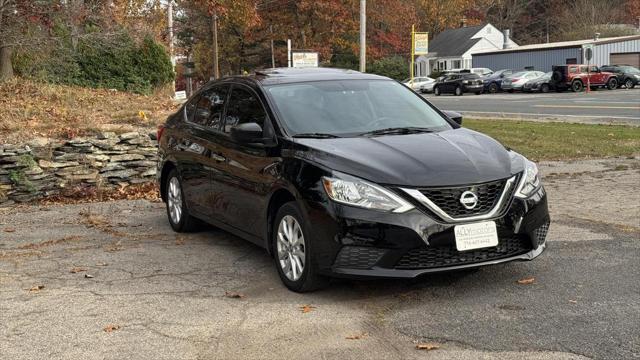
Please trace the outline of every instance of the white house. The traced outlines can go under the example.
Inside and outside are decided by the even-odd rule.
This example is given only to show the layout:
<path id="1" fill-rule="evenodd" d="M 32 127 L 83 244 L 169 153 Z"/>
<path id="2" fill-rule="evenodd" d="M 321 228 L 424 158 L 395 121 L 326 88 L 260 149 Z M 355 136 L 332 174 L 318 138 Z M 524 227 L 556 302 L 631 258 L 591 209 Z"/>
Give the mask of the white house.
<path id="1" fill-rule="evenodd" d="M 472 67 L 472 54 L 476 53 L 517 47 L 518 45 L 513 42 L 509 36 L 509 31 L 507 30 L 503 33 L 491 24 L 484 24 L 476 26 L 463 26 L 459 28 L 446 30 L 437 35 L 429 44 L 429 54 L 420 56 L 416 60 L 416 76 L 426 76 L 430 75 L 432 71 L 440 71 L 454 69 L 468 69 Z"/>

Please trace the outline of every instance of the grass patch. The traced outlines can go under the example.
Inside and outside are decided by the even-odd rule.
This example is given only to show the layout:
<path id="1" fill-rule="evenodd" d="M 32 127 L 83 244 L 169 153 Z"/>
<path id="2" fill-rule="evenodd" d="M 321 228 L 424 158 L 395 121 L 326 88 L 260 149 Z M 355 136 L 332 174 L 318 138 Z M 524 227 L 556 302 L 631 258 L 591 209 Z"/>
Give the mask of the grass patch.
<path id="1" fill-rule="evenodd" d="M 488 120 L 465 119 L 463 123 L 465 127 L 487 134 L 509 147 L 534 160 L 557 160 L 598 158 L 618 156 L 632 156 L 640 154 L 640 127 L 608 125 L 575 124 L 555 122 L 541 122 L 486 119 Z"/>
<path id="2" fill-rule="evenodd" d="M 126 132 L 152 128 L 165 120 L 167 116 L 178 108 L 166 93 L 161 91 L 151 96 L 147 96 L 105 89 L 98 89 L 42 83 L 23 79 L 17 79 L 0 84 L 0 143 L 19 143 L 37 136 L 65 139 L 77 136 L 92 135 L 100 131 Z"/>

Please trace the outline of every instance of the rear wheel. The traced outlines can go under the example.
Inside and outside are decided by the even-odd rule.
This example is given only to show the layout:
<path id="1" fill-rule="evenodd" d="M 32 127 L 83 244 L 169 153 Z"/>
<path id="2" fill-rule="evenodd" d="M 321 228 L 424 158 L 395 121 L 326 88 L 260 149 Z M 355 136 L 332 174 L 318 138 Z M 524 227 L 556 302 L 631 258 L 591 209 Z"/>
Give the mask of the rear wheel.
<path id="1" fill-rule="evenodd" d="M 278 211 L 275 218 L 272 244 L 274 257 L 279 276 L 286 287 L 295 292 L 306 292 L 319 289 L 328 283 L 328 279 L 318 274 L 310 236 L 309 225 L 299 208 L 295 202 L 285 203 Z"/>
<path id="2" fill-rule="evenodd" d="M 631 89 L 635 87 L 634 81 L 632 79 L 628 78 L 627 78 L 624 83 L 626 88 L 629 89 Z"/>
<path id="3" fill-rule="evenodd" d="M 612 77 L 613 78 L 610 78 L 606 85 L 607 89 L 612 90 L 616 89 L 618 86 L 618 82 L 616 78 Z"/>
<path id="4" fill-rule="evenodd" d="M 491 93 L 497 93 L 499 89 L 498 90 L 498 85 L 494 82 L 490 84 L 488 88 L 490 94 Z"/>
<path id="5" fill-rule="evenodd" d="M 580 92 L 582 91 L 584 87 L 582 82 L 580 80 L 576 80 L 572 82 L 571 88 L 573 92 Z"/>
<path id="6" fill-rule="evenodd" d="M 548 84 L 542 84 L 540 90 L 543 93 L 548 93 L 550 90 L 550 88 Z"/>
<path id="7" fill-rule="evenodd" d="M 167 213 L 169 222 L 174 231 L 179 232 L 191 232 L 197 229 L 197 220 L 190 215 L 187 208 L 181 182 L 177 170 L 173 168 L 167 177 L 167 182 L 165 187 L 166 191 L 165 197 Z"/>
<path id="8" fill-rule="evenodd" d="M 434 95 L 436 96 L 440 96 L 441 94 L 440 88 L 437 86 L 435 86 L 433 92 L 434 90 Z"/>
<path id="9" fill-rule="evenodd" d="M 463 95 L 463 91 L 461 87 L 459 86 L 458 85 L 455 89 L 455 95 L 457 96 L 461 96 Z"/>

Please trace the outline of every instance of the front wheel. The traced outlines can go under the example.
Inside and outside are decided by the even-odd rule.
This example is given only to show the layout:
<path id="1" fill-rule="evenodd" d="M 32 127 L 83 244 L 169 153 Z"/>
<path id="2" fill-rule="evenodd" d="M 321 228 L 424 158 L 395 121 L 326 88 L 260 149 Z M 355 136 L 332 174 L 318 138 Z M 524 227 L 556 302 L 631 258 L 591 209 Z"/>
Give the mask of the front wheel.
<path id="1" fill-rule="evenodd" d="M 197 220 L 190 215 L 187 208 L 182 186 L 177 170 L 173 168 L 167 177 L 167 182 L 165 187 L 166 191 L 165 197 L 167 213 L 169 222 L 174 231 L 179 232 L 190 232 L 196 230 L 197 226 Z"/>
<path id="2" fill-rule="evenodd" d="M 607 83 L 606 87 L 608 88 L 606 89 L 612 90 L 616 89 L 618 87 L 618 83 L 617 79 L 612 77 Z"/>
<path id="3" fill-rule="evenodd" d="M 489 93 L 493 93 L 491 94 L 497 93 L 499 89 L 497 84 L 494 82 L 495 83 L 491 83 L 488 88 Z"/>
<path id="4" fill-rule="evenodd" d="M 279 276 L 286 287 L 295 292 L 306 292 L 316 290 L 326 285 L 328 279 L 317 273 L 309 229 L 309 225 L 299 208 L 295 202 L 289 202 L 282 206 L 278 211 L 275 219 L 272 244 L 274 257 Z"/>
<path id="5" fill-rule="evenodd" d="M 580 92 L 583 90 L 583 86 L 584 87 L 582 82 L 578 80 L 577 80 L 572 83 L 571 88 L 573 92 Z"/>
<path id="6" fill-rule="evenodd" d="M 455 95 L 458 96 L 462 96 L 463 94 L 462 88 L 459 86 L 458 85 L 455 89 Z"/>
<path id="7" fill-rule="evenodd" d="M 548 84 L 542 84 L 540 90 L 543 93 L 548 93 L 550 90 L 550 88 Z"/>
<path id="8" fill-rule="evenodd" d="M 635 84 L 633 80 L 629 78 L 625 80 L 625 86 L 627 89 L 631 89 L 635 87 Z"/>

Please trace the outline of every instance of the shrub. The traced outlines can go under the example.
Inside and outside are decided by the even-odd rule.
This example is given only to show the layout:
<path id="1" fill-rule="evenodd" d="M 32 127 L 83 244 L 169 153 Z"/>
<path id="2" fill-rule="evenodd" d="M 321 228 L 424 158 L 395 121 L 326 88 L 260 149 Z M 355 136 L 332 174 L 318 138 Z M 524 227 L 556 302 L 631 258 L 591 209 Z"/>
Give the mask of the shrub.
<path id="1" fill-rule="evenodd" d="M 400 56 L 392 56 L 377 60 L 368 65 L 367 66 L 367 72 L 377 74 L 383 76 L 389 77 L 396 80 L 401 81 L 409 77 L 410 64 L 407 60 Z"/>

